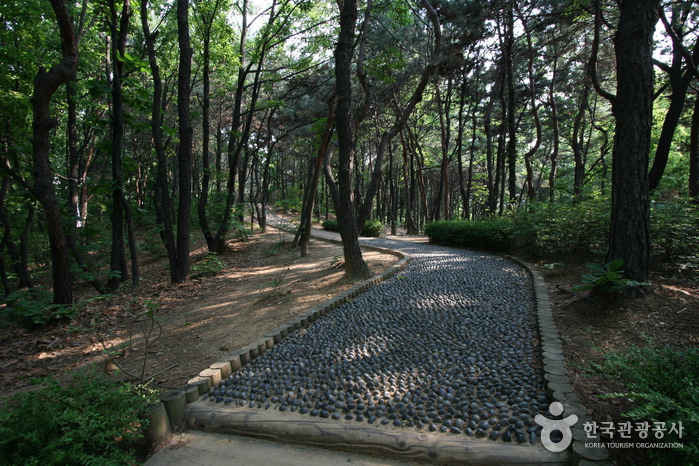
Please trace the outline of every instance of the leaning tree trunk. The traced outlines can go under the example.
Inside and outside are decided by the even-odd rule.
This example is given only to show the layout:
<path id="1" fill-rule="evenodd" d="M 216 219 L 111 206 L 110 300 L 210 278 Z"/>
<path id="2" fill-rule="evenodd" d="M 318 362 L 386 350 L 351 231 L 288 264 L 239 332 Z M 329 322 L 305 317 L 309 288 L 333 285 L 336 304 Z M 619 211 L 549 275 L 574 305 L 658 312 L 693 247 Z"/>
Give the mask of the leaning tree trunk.
<path id="1" fill-rule="evenodd" d="M 51 98 L 60 85 L 68 81 L 76 73 L 79 57 L 76 37 L 73 30 L 72 22 L 65 3 L 61 0 L 49 0 L 55 14 L 62 42 L 63 56 L 61 63 L 51 68 L 48 72 L 41 68 L 34 81 L 33 95 L 31 101 L 33 109 L 33 128 L 32 151 L 34 170 L 34 191 L 45 212 L 46 227 L 49 237 L 52 261 L 52 272 L 55 304 L 72 304 L 73 297 L 65 231 L 62 221 L 59 203 L 54 190 L 54 179 L 51 171 L 49 158 L 50 148 L 50 131 L 58 125 L 57 121 L 51 118 L 49 109 Z"/>
<path id="2" fill-rule="evenodd" d="M 292 244 L 292 247 L 300 246 L 302 258 L 307 256 L 309 242 L 310 242 L 312 222 L 312 214 L 313 208 L 317 195 L 317 189 L 320 175 L 323 170 L 325 156 L 329 146 L 332 135 L 334 122 L 335 122 L 334 111 L 335 95 L 333 94 L 328 101 L 328 115 L 323 133 L 322 134 L 317 156 L 315 162 L 311 166 L 302 208 L 301 223 Z"/>
<path id="3" fill-rule="evenodd" d="M 654 78 L 652 55 L 652 46 L 654 27 L 658 18 L 657 13 L 660 0 L 624 0 L 621 4 L 621 13 L 615 41 L 617 60 L 617 96 L 615 100 L 616 129 L 613 159 L 612 188 L 612 211 L 608 260 L 623 259 L 625 276 L 633 280 L 646 281 L 649 276 L 650 248 L 650 206 L 648 176 L 648 167 L 651 138 Z"/>

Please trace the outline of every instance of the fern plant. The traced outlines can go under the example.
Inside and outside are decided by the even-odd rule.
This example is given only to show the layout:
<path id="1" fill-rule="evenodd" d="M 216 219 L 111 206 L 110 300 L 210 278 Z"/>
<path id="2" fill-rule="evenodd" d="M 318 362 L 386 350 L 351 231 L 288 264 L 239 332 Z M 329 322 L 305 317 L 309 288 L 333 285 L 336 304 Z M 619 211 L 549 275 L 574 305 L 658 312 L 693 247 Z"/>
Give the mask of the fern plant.
<path id="1" fill-rule="evenodd" d="M 644 348 L 632 347 L 624 353 L 612 352 L 606 353 L 604 361 L 600 364 L 593 364 L 593 370 L 615 378 L 625 385 L 627 391 L 603 395 L 602 398 L 610 398 L 623 397 L 637 403 L 636 407 L 624 414 L 625 417 L 640 421 L 664 422 L 668 425 L 681 422 L 684 430 L 681 438 L 675 433 L 665 435 L 661 441 L 683 443 L 683 448 L 651 450 L 651 454 L 659 464 L 690 464 L 692 459 L 699 458 L 699 347 L 682 350 L 666 347 L 649 346 Z"/>

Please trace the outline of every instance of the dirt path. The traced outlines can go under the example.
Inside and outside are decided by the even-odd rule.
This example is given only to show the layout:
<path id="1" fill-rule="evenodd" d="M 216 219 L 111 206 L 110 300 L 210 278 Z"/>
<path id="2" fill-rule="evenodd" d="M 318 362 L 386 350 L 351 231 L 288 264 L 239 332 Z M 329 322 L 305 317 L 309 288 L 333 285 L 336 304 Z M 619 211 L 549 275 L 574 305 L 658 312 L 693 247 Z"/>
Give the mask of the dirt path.
<path id="1" fill-rule="evenodd" d="M 181 386 L 226 353 L 245 346 L 281 324 L 352 286 L 350 282 L 343 279 L 342 245 L 313 239 L 307 257 L 299 257 L 298 251 L 290 248 L 292 234 L 270 229 L 267 233 L 257 233 L 247 241 L 230 243 L 228 252 L 218 257 L 222 270 L 214 275 L 195 279 L 184 285 L 170 285 L 164 261 L 144 261 L 142 286 L 137 292 L 124 288 L 116 297 L 90 302 L 71 323 L 30 331 L 15 327 L 0 330 L 0 393 L 7 395 L 26 389 L 30 379 L 51 375 L 92 363 L 101 365 L 108 373 L 117 369 L 104 358 L 106 348 L 123 370 L 140 378 L 143 373 L 147 380 L 156 374 L 154 385 L 163 390 Z M 364 257 L 375 274 L 399 260 L 396 256 L 366 250 Z M 193 254 L 194 274 L 206 271 L 204 250 Z M 146 347 L 143 335 L 149 333 L 152 321 L 145 315 L 150 307 L 158 321 Z"/>

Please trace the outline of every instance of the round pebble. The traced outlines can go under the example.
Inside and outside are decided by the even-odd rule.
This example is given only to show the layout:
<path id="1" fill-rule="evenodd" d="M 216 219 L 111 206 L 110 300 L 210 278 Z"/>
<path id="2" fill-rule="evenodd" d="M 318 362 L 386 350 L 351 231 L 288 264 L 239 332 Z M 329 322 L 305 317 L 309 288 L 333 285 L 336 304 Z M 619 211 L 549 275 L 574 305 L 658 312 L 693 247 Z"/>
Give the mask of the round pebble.
<path id="1" fill-rule="evenodd" d="M 249 402 L 251 407 L 269 407 L 318 416 L 383 424 L 471 435 L 521 443 L 537 441 L 536 431 L 524 431 L 537 425 L 532 421 L 536 414 L 547 412 L 549 402 L 544 387 L 541 351 L 534 343 L 538 336 L 535 302 L 530 277 L 525 270 L 506 259 L 478 252 L 440 247 L 428 244 L 372 239 L 370 245 L 403 250 L 413 256 L 413 261 L 395 276 L 376 285 L 307 326 L 303 334 L 295 332 L 250 362 L 208 393 L 211 401 L 237 400 L 236 404 Z"/>

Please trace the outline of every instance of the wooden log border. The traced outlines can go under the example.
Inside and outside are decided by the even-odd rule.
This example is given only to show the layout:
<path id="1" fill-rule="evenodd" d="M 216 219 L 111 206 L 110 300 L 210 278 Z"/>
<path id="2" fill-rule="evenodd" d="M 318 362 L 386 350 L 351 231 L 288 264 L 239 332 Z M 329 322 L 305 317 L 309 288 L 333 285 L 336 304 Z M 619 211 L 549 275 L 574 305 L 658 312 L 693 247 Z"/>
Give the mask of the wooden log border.
<path id="1" fill-rule="evenodd" d="M 573 441 L 567 452 L 551 453 L 543 448 L 473 440 L 463 437 L 454 437 L 416 432 L 395 431 L 369 426 L 347 426 L 336 421 L 325 421 L 320 419 L 304 420 L 297 417 L 281 423 L 278 416 L 266 416 L 259 412 L 222 410 L 217 407 L 191 401 L 194 397 L 188 395 L 184 417 L 187 427 L 224 433 L 241 434 L 333 448 L 348 448 L 390 456 L 440 463 L 479 464 L 569 464 L 578 465 L 609 465 L 607 448 L 588 449 L 584 443 L 593 442 L 599 444 L 599 437 L 588 438 L 581 426 L 586 422 L 593 422 L 573 391 L 568 390 L 570 383 L 565 366 L 561 342 L 552 314 L 552 309 L 543 277 L 535 267 L 517 257 L 499 254 L 522 267 L 531 275 L 536 302 L 538 322 L 544 360 L 544 376 L 547 393 L 550 399 L 564 403 L 563 418 L 572 413 L 578 414 L 578 422 L 572 427 Z M 184 387 L 176 390 L 192 393 L 191 387 L 196 387 L 198 394 L 203 395 L 230 371 L 234 372 L 291 334 L 352 299 L 361 293 L 403 270 L 413 258 L 407 253 L 363 244 L 362 248 L 398 256 L 400 260 L 392 266 L 271 331 L 247 346 L 233 352 L 204 370 Z M 158 422 L 152 418 L 148 436 L 152 444 L 163 442 L 172 434 L 171 425 L 181 422 L 161 415 Z M 342 244 L 341 241 L 320 236 L 313 236 L 318 240 Z M 153 411 L 166 413 L 161 402 L 153 406 Z"/>
<path id="2" fill-rule="evenodd" d="M 353 421 L 329 420 L 305 416 L 300 417 L 296 413 L 232 408 L 202 403 L 194 403 L 188 407 L 187 426 L 193 429 L 224 434 L 244 435 L 287 443 L 301 444 L 332 449 L 393 457 L 403 460 L 442 464 L 477 465 L 509 464 L 516 465 L 570 465 L 569 453 L 553 453 L 541 447 L 469 439 L 463 435 L 433 434 L 415 431 L 409 428 L 379 427 L 360 425 Z"/>
<path id="3" fill-rule="evenodd" d="M 573 440 L 568 450 L 572 455 L 572 464 L 576 466 L 583 465 L 594 465 L 603 466 L 610 465 L 608 451 L 605 447 L 587 448 L 585 444 L 590 443 L 601 445 L 601 441 L 598 435 L 588 436 L 583 429 L 583 425 L 588 422 L 593 422 L 580 402 L 571 384 L 568 376 L 560 338 L 552 314 L 552 309 L 544 279 L 536 267 L 516 257 L 508 255 L 501 256 L 523 267 L 531 276 L 534 289 L 538 318 L 539 333 L 542 344 L 542 353 L 544 365 L 544 374 L 545 386 L 549 399 L 563 404 L 564 410 L 560 417 L 564 418 L 572 414 L 577 415 L 578 420 L 572 428 Z"/>
<path id="4" fill-rule="evenodd" d="M 252 342 L 248 345 L 229 354 L 219 361 L 202 370 L 199 375 L 189 380 L 187 385 L 163 394 L 160 402 L 153 404 L 148 412 L 144 414 L 151 421 L 146 431 L 146 437 L 152 446 L 163 443 L 173 434 L 173 427 L 182 425 L 182 402 L 189 404 L 195 402 L 221 381 L 296 331 L 304 327 L 355 297 L 369 288 L 393 276 L 406 267 L 413 257 L 408 254 L 376 246 L 361 245 L 362 248 L 393 255 L 399 258 L 398 262 L 372 277 L 357 284 L 334 297 L 310 309 Z M 338 240 L 316 236 L 315 239 L 336 244 L 343 244 Z"/>

